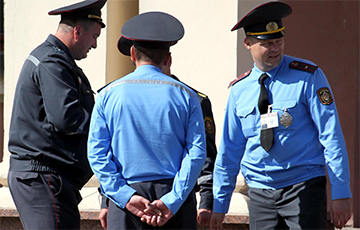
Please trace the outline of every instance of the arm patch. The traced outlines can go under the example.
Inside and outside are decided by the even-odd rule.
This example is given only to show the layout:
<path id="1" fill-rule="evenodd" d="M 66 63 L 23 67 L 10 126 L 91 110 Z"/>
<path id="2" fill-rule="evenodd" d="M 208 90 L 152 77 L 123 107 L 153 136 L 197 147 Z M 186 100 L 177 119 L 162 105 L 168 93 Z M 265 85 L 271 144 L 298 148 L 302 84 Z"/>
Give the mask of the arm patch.
<path id="1" fill-rule="evenodd" d="M 289 64 L 289 68 L 294 69 L 305 71 L 310 73 L 314 73 L 317 70 L 318 66 L 311 65 L 306 63 L 295 61 L 294 61 Z"/>
<path id="2" fill-rule="evenodd" d="M 211 134 L 212 133 L 213 133 L 215 129 L 214 128 L 214 123 L 212 118 L 208 116 L 207 115 L 204 119 L 205 128 L 206 132 Z"/>
<path id="3" fill-rule="evenodd" d="M 324 87 L 317 90 L 317 92 L 318 96 L 321 103 L 325 105 L 329 105 L 332 104 L 333 100 L 331 93 L 328 87 Z"/>

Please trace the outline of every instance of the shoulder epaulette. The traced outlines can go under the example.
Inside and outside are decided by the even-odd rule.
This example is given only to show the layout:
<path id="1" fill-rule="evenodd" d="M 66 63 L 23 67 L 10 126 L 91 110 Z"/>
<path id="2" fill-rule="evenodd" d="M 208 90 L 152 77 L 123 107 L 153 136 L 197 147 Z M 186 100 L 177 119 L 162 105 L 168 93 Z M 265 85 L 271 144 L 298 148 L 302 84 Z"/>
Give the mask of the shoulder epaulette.
<path id="1" fill-rule="evenodd" d="M 203 98 L 205 98 L 208 96 L 198 91 L 192 87 L 191 87 L 183 82 L 179 80 L 180 79 L 176 76 L 172 74 L 173 75 L 169 76 L 176 80 L 184 84 L 194 91 L 199 96 Z"/>
<path id="2" fill-rule="evenodd" d="M 194 91 L 197 95 L 203 98 L 206 98 L 208 96 L 200 92 L 192 87 L 191 87 L 188 85 L 182 82 L 184 84 Z"/>
<path id="3" fill-rule="evenodd" d="M 97 93 L 100 93 L 100 91 L 107 87 L 109 84 L 113 83 L 115 80 L 114 80 L 106 84 L 106 85 L 104 85 L 104 86 L 97 90 Z M 116 79 L 117 80 L 117 79 Z"/>
<path id="4" fill-rule="evenodd" d="M 200 92 L 197 92 L 197 94 L 201 97 L 206 98 L 208 96 Z"/>
<path id="5" fill-rule="evenodd" d="M 289 68 L 305 71 L 310 73 L 314 73 L 317 70 L 318 66 L 311 65 L 306 63 L 295 61 L 294 61 L 289 64 Z"/>
<path id="6" fill-rule="evenodd" d="M 251 72 L 251 69 L 246 72 L 238 76 L 237 78 L 230 82 L 230 83 L 228 87 L 229 88 L 239 81 L 243 79 L 248 76 Z"/>

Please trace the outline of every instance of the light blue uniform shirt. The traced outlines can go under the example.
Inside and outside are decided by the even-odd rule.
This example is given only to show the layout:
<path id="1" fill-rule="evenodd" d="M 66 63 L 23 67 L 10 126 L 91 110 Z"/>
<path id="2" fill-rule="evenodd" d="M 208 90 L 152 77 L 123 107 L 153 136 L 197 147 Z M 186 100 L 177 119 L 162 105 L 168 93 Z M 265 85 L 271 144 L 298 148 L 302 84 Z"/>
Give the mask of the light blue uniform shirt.
<path id="1" fill-rule="evenodd" d="M 267 72 L 269 78 L 264 81 L 268 92 L 269 103 L 273 105 L 272 112 L 278 112 L 279 126 L 273 129 L 274 137 L 274 144 L 268 153 L 260 146 L 260 114 L 258 108 L 258 100 L 260 92 L 259 78 L 263 73 L 254 65 L 250 75 L 239 81 L 232 87 L 229 97 L 225 115 L 223 133 L 214 169 L 214 212 L 224 213 L 228 211 L 231 196 L 236 184 L 236 178 L 240 169 L 250 188 L 278 189 L 317 177 L 326 175 L 325 165 L 327 165 L 332 190 L 332 199 L 337 199 L 351 197 L 350 186 L 350 181 L 347 152 L 335 104 L 323 104 L 320 99 L 329 99 L 328 95 L 320 94 L 322 88 L 331 92 L 328 82 L 320 67 L 313 73 L 296 69 L 289 68 L 291 61 L 297 61 L 315 65 L 308 61 L 284 55 L 279 66 Z M 292 125 L 287 128 L 280 124 L 280 119 L 285 110 L 292 116 Z"/>
<path id="2" fill-rule="evenodd" d="M 162 73 L 160 69 L 151 65 L 144 65 L 139 67 L 132 73 L 110 84 L 99 93 L 92 113 L 88 143 L 88 158 L 93 171 L 99 180 L 102 192 L 122 209 L 136 191 L 128 184 L 164 179 L 174 178 L 172 191 L 160 198 L 174 215 L 186 199 L 193 188 L 204 164 L 206 155 L 205 131 L 201 108 L 196 94 L 190 88 Z"/>

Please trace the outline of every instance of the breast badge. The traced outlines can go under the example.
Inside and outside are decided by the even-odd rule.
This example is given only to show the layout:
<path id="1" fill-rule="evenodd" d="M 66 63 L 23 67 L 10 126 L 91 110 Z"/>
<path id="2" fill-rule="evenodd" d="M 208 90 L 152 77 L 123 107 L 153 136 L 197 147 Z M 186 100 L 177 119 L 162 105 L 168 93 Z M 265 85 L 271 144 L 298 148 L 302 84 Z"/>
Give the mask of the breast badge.
<path id="1" fill-rule="evenodd" d="M 286 128 L 287 128 L 292 125 L 293 121 L 292 123 L 292 116 L 288 113 L 286 108 L 285 107 L 284 113 L 281 115 L 280 120 L 280 124 Z"/>

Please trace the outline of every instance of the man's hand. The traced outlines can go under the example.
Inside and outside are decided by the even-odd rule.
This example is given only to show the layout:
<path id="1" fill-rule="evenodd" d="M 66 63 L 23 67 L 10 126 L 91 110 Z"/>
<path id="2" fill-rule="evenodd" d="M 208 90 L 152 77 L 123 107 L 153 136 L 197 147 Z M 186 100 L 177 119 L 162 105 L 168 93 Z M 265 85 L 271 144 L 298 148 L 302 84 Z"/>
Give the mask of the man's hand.
<path id="1" fill-rule="evenodd" d="M 151 203 L 151 207 L 154 208 L 155 206 L 156 210 L 160 210 L 161 215 L 159 215 L 155 218 L 148 219 L 142 218 L 140 219 L 145 222 L 147 222 L 147 224 L 154 226 L 161 226 L 165 224 L 173 215 L 173 214 L 167 206 L 160 200 L 156 200 Z M 144 212 L 148 213 L 149 209 Z"/>
<path id="2" fill-rule="evenodd" d="M 198 209 L 197 214 L 197 220 L 198 224 L 202 227 L 206 227 L 210 225 L 210 221 L 212 213 L 212 210 L 204 209 Z"/>
<path id="3" fill-rule="evenodd" d="M 223 230 L 224 228 L 223 229 L 222 224 L 223 222 L 225 217 L 225 213 L 212 213 L 212 216 L 210 222 L 210 229 L 213 230 Z"/>
<path id="4" fill-rule="evenodd" d="M 331 204 L 331 210 L 330 214 L 331 218 L 331 222 L 333 223 L 335 227 L 340 229 L 345 226 L 345 225 L 347 222 L 351 217 L 351 211 L 349 198 L 345 198 L 347 199 L 341 199 L 333 200 Z"/>
<path id="5" fill-rule="evenodd" d="M 102 208 L 100 211 L 99 215 L 99 219 L 101 223 L 101 226 L 106 230 L 107 228 L 107 217 L 108 209 L 106 208 Z"/>
<path id="6" fill-rule="evenodd" d="M 158 217 L 162 216 L 160 209 L 159 209 L 150 203 L 150 201 L 141 196 L 137 195 L 133 195 L 130 199 L 126 205 L 126 208 L 132 213 L 137 216 L 141 218 L 142 222 L 144 220 L 149 223 L 156 223 L 156 221 Z"/>

